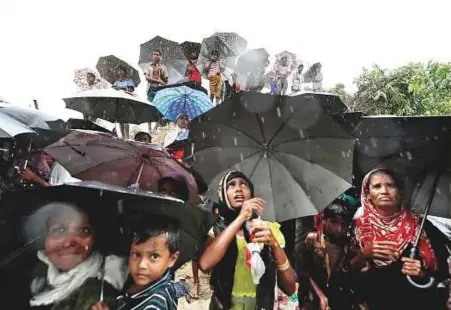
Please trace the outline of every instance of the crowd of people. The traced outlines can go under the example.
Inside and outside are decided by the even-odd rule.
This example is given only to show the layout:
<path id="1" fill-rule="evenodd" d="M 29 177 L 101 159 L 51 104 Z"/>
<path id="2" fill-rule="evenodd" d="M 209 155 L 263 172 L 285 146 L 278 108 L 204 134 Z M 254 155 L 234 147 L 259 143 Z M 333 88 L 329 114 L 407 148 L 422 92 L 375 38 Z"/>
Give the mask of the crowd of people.
<path id="1" fill-rule="evenodd" d="M 215 222 L 208 233 L 206 246 L 191 261 L 195 288 L 187 287 L 185 281 L 175 281 L 173 269 L 180 254 L 181 240 L 180 224 L 165 217 L 143 218 L 136 226 L 129 244 L 129 258 L 101 254 L 96 226 L 100 219 L 74 203 L 48 203 L 34 214 L 44 215 L 44 241 L 37 255 L 39 262 L 27 285 L 26 298 L 17 300 L 17 307 L 12 306 L 7 309 L 59 309 L 104 310 L 177 309 L 178 299 L 187 297 L 197 299 L 199 294 L 199 270 L 209 274 L 212 291 L 210 309 L 252 310 L 257 309 L 331 309 L 350 310 L 449 309 L 449 240 L 428 220 L 423 230 L 419 230 L 422 218 L 410 210 L 406 200 L 402 179 L 392 171 L 380 168 L 369 172 L 361 184 L 360 197 L 339 196 L 307 225 L 283 232 L 283 224 L 261 220 L 266 202 L 256 195 L 254 185 L 248 176 L 238 171 L 228 171 L 219 182 L 216 202 L 201 198 L 203 206 L 215 215 Z M 29 146 L 14 146 L 17 153 L 11 154 L 8 147 L 2 148 L 0 185 L 2 193 L 29 186 L 44 187 L 79 181 L 57 162 L 41 151 L 30 152 Z M 208 77 L 210 98 L 217 106 L 224 98 L 223 68 L 218 51 L 212 51 L 210 60 L 200 70 L 196 64 L 197 55 L 193 52 L 186 68 L 188 86 L 202 91 L 202 74 Z M 160 88 L 168 84 L 168 69 L 161 63 L 162 51 L 154 50 L 152 63 L 145 70 L 148 98 L 151 102 Z M 158 192 L 185 201 L 189 201 L 189 185 L 184 175 L 170 174 L 158 180 Z M 291 85 L 293 92 L 305 90 L 308 78 L 312 90 L 321 90 L 321 64 L 314 64 L 305 75 L 303 65 L 297 66 Z M 164 146 L 178 161 L 183 159 L 183 151 L 172 144 L 189 133 L 189 116 L 182 114 L 177 117 L 175 129 L 166 135 Z M 272 94 L 286 94 L 291 73 L 286 57 L 282 57 L 269 80 Z M 263 73 L 259 76 L 249 76 L 245 89 L 239 85 L 237 73 L 232 75 L 230 97 L 242 90 L 261 90 L 264 83 Z M 120 66 L 117 71 L 118 78 L 111 87 L 133 94 L 136 85 L 127 76 L 127 68 Z M 106 87 L 93 73 L 87 73 L 87 83 L 92 90 Z M 138 132 L 133 140 L 150 145 L 152 138 L 148 132 Z M 406 277 L 410 277 L 420 286 L 432 277 L 435 284 L 428 288 L 415 287 Z M 418 255 L 410 256 L 412 245 L 419 235 Z M 103 263 L 105 284 L 99 280 L 98 271 Z M 127 137 L 127 124 L 122 124 L 122 137 Z M 99 302 L 99 291 L 102 286 L 103 298 Z"/>

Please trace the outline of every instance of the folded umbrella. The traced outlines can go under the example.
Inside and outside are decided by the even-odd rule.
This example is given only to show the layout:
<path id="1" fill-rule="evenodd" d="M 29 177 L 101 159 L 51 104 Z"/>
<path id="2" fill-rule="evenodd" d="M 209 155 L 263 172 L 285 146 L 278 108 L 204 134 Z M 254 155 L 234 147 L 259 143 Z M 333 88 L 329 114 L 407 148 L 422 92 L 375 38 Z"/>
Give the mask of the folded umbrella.
<path id="1" fill-rule="evenodd" d="M 157 109 L 146 100 L 141 99 L 138 97 L 120 90 L 108 89 L 91 90 L 80 92 L 71 97 L 64 98 L 67 107 L 80 112 L 87 116 L 104 119 L 111 122 L 140 124 L 140 123 L 157 121 L 160 114 Z"/>
<path id="2" fill-rule="evenodd" d="M 112 84 L 118 80 L 118 67 L 121 66 L 125 68 L 127 72 L 127 78 L 131 79 L 137 88 L 141 81 L 139 73 L 135 68 L 126 62 L 113 55 L 105 56 L 99 58 L 97 63 L 96 68 L 99 72 L 102 78 L 103 78 L 107 81 Z"/>
<path id="3" fill-rule="evenodd" d="M 74 130 L 62 139 L 44 149 L 44 151 L 56 160 L 74 177 L 83 180 L 99 181 L 114 185 L 129 186 L 133 185 L 142 189 L 157 191 L 157 182 L 162 178 L 175 172 L 182 174 L 187 181 L 190 191 L 190 201 L 199 203 L 196 181 L 192 175 L 179 163 L 168 154 L 162 146 L 142 143 L 134 141 L 127 141 L 108 134 L 88 131 Z"/>
<path id="4" fill-rule="evenodd" d="M 192 122 L 190 130 L 190 141 L 185 148 L 185 161 L 202 176 L 209 185 L 210 190 L 206 194 L 207 198 L 216 199 L 216 190 L 220 179 L 229 169 L 236 169 L 249 176 L 255 187 L 257 195 L 265 200 L 264 218 L 275 221 L 282 221 L 316 214 L 351 186 L 354 139 L 340 117 L 329 114 L 323 109 L 321 101 L 316 99 L 276 96 L 245 92 L 216 107 Z"/>
<path id="5" fill-rule="evenodd" d="M 189 119 L 191 120 L 213 108 L 212 102 L 207 95 L 200 91 L 195 90 L 185 86 L 181 86 L 174 88 L 168 88 L 158 92 L 153 101 L 153 105 L 155 105 L 161 113 L 165 119 L 175 121 L 180 114 L 188 115 Z"/>

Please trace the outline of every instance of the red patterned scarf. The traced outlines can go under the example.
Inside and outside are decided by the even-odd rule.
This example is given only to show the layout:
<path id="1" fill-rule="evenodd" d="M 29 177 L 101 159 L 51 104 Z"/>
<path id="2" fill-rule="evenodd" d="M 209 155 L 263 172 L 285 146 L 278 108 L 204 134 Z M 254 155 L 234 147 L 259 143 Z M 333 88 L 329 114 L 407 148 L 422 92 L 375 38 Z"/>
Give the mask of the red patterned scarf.
<path id="1" fill-rule="evenodd" d="M 373 171 L 366 175 L 362 183 L 361 200 L 363 208 L 363 213 L 355 219 L 355 229 L 357 241 L 362 248 L 367 244 L 373 241 L 393 241 L 397 243 L 397 249 L 399 253 L 403 253 L 407 246 L 414 241 L 419 229 L 419 217 L 407 209 L 403 208 L 398 212 L 389 216 L 381 215 L 368 198 L 364 190 L 367 186 L 369 176 Z M 424 230 L 421 235 L 419 246 L 419 250 L 425 269 L 434 270 L 438 268 L 434 252 Z M 373 259 L 375 266 L 387 266 L 395 261 L 389 261 Z"/>

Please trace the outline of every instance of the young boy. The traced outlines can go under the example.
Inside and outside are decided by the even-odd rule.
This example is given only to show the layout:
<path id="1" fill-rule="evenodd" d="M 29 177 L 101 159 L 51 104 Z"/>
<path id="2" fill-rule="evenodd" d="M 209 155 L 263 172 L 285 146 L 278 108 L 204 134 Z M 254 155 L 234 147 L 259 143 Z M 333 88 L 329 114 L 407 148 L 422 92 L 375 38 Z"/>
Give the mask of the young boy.
<path id="1" fill-rule="evenodd" d="M 204 67 L 204 71 L 207 75 L 210 83 L 210 97 L 212 101 L 215 105 L 218 105 L 221 97 L 222 86 L 223 82 L 221 77 L 221 73 L 224 72 L 225 68 L 221 63 L 219 56 L 220 56 L 219 51 L 213 50 L 211 53 L 211 59 L 206 62 Z"/>
<path id="2" fill-rule="evenodd" d="M 167 310 L 177 310 L 177 301 L 176 292 L 172 276 L 170 270 L 178 259 L 179 253 L 180 232 L 178 224 L 166 218 L 159 217 L 155 217 L 145 222 L 148 228 L 141 229 L 134 234 L 130 252 L 129 263 L 129 270 L 133 282 L 126 290 L 126 292 L 117 298 L 117 305 L 115 309 L 120 310 L 142 310 L 146 309 Z M 103 310 L 110 309 L 104 303 L 97 303 L 91 310 Z"/>

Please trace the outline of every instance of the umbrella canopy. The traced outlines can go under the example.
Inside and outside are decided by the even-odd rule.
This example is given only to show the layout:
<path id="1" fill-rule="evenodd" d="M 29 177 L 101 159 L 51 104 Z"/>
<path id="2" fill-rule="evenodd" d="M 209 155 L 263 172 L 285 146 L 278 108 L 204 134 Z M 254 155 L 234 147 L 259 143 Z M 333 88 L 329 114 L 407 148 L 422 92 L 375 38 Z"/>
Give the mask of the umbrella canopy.
<path id="1" fill-rule="evenodd" d="M 236 72 L 242 74 L 255 73 L 259 73 L 265 68 L 269 65 L 269 54 L 263 47 L 258 49 L 253 49 L 248 51 L 240 56 L 239 57 L 236 66 Z"/>
<path id="2" fill-rule="evenodd" d="M 224 33 L 218 32 L 207 38 L 203 39 L 199 58 L 198 63 L 199 63 L 198 67 L 202 69 L 207 61 L 210 59 L 211 53 L 214 49 L 220 53 L 220 58 L 223 63 L 228 69 L 226 73 L 229 74 L 232 72 L 235 67 L 237 57 L 246 50 L 247 45 L 247 41 L 236 33 Z"/>
<path id="3" fill-rule="evenodd" d="M 108 134 L 86 131 L 75 130 L 60 140 L 44 149 L 44 151 L 60 163 L 72 176 L 81 180 L 88 180 L 99 181 L 115 185 L 127 186 L 138 184 L 143 189 L 157 191 L 157 183 L 160 179 L 173 173 L 178 173 L 183 175 L 187 181 L 190 192 L 190 201 L 199 203 L 196 181 L 190 173 L 166 152 L 162 146 L 124 140 Z"/>
<path id="4" fill-rule="evenodd" d="M 36 134 L 35 131 L 12 118 L 5 114 L 0 113 L 0 138 L 13 138 L 19 135 L 30 134 L 32 135 Z"/>
<path id="5" fill-rule="evenodd" d="M 106 89 L 111 87 L 111 84 L 107 81 L 105 79 L 101 78 L 97 70 L 93 70 L 88 68 L 81 68 L 83 69 L 78 69 L 74 71 L 74 79 L 73 81 L 78 87 L 81 91 L 92 89 Z M 95 80 L 94 84 L 90 86 L 88 83 L 87 76 L 88 72 L 94 75 L 95 76 Z"/>
<path id="6" fill-rule="evenodd" d="M 181 42 L 180 46 L 186 58 L 188 59 L 190 58 L 192 53 L 196 53 L 196 55 L 199 55 L 200 53 L 201 48 L 201 44 L 196 42 L 186 41 L 182 43 Z"/>
<path id="7" fill-rule="evenodd" d="M 153 62 L 153 58 L 152 56 L 154 50 L 160 50 L 162 54 L 161 63 L 166 66 L 168 70 L 169 80 L 169 84 L 175 83 L 183 79 L 186 69 L 187 64 L 187 60 L 185 55 L 181 47 L 177 42 L 169 40 L 159 36 L 156 36 L 150 40 L 140 45 L 140 49 L 139 66 L 145 71 L 147 65 Z"/>
<path id="8" fill-rule="evenodd" d="M 74 202 L 91 216 L 95 217 L 97 225 L 96 238 L 101 235 L 100 246 L 105 253 L 128 254 L 129 246 L 126 242 L 131 240 L 131 234 L 135 228 L 136 218 L 159 216 L 171 218 L 180 223 L 181 231 L 180 254 L 176 269 L 188 261 L 202 249 L 205 243 L 213 218 L 207 211 L 195 205 L 185 204 L 180 200 L 172 198 L 168 196 L 141 190 L 133 190 L 100 182 L 85 181 L 80 182 L 16 192 L 5 194 L 0 214 L 2 232 L 7 231 L 5 225 L 15 225 L 12 231 L 21 234 L 19 227 L 23 227 L 26 241 L 39 239 L 42 230 L 36 228 L 47 224 L 45 218 L 30 217 L 37 208 L 47 202 L 57 201 L 66 202 Z M 26 224 L 25 228 L 20 224 Z M 20 210 L 16 207 L 20 205 Z"/>
<path id="9" fill-rule="evenodd" d="M 61 119 L 57 117 L 43 112 L 38 110 L 13 106 L 7 106 L 3 107 L 0 107 L 0 113 L 4 114 L 29 127 L 33 129 L 37 129 L 57 131 L 66 131 L 67 127 L 66 123 Z"/>
<path id="10" fill-rule="evenodd" d="M 154 104 L 162 114 L 165 119 L 175 121 L 180 114 L 188 115 L 189 119 L 191 120 L 213 108 L 213 104 L 207 95 L 200 91 L 195 90 L 185 86 L 178 87 L 164 89 L 158 92 L 153 101 Z"/>
<path id="11" fill-rule="evenodd" d="M 67 120 L 68 126 L 69 124 L 70 129 L 75 129 L 88 130 L 102 132 L 108 133 L 112 134 L 112 131 L 109 130 L 101 126 L 100 126 L 93 122 L 85 119 L 72 119 L 74 118 Z"/>
<path id="12" fill-rule="evenodd" d="M 103 90 L 91 90 L 80 92 L 71 97 L 64 98 L 67 107 L 80 112 L 87 116 L 104 119 L 111 122 L 128 123 L 140 124 L 146 122 L 152 122 L 158 120 L 159 116 L 158 110 L 146 100 L 143 100 L 138 97 L 120 90 L 108 89 Z"/>
<path id="13" fill-rule="evenodd" d="M 141 81 L 138 70 L 137 70 L 126 62 L 113 55 L 108 56 L 100 57 L 96 65 L 96 68 L 100 74 L 102 78 L 103 78 L 107 81 L 112 84 L 118 79 L 118 67 L 121 66 L 125 68 L 127 72 L 127 78 L 131 79 L 134 83 L 136 88 L 140 83 Z"/>
<path id="14" fill-rule="evenodd" d="M 249 176 L 256 189 L 256 195 L 266 200 L 264 218 L 269 220 L 282 221 L 315 214 L 320 211 L 352 185 L 352 162 L 355 139 L 351 137 L 341 118 L 329 114 L 323 109 L 321 101 L 314 99 L 266 95 L 258 93 L 244 92 L 214 108 L 191 123 L 190 142 L 185 149 L 185 159 L 209 184 L 210 189 L 205 196 L 216 200 L 216 190 L 220 179 L 229 169 L 237 169 Z"/>

